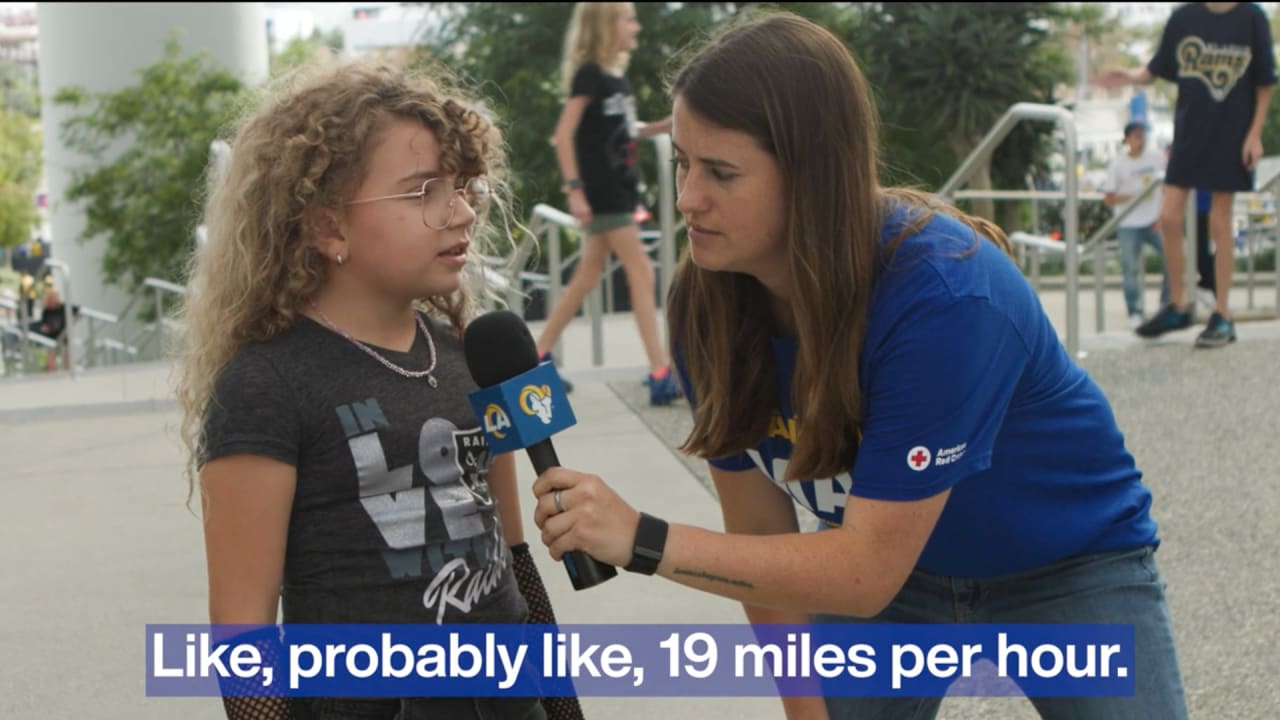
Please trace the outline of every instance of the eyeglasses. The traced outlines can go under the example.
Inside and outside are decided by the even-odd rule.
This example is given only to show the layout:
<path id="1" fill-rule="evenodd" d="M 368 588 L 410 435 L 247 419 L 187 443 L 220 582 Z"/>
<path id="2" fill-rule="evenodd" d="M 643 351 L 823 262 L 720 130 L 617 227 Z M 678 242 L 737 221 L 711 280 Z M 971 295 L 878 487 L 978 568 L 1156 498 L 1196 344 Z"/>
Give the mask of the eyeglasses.
<path id="1" fill-rule="evenodd" d="M 418 199 L 421 205 L 423 223 L 429 228 L 438 230 L 445 229 L 452 223 L 458 196 L 462 194 L 468 206 L 475 212 L 478 220 L 483 218 L 487 212 L 491 201 L 491 188 L 488 180 L 483 175 L 468 179 L 464 186 L 456 187 L 456 179 L 440 177 L 427 179 L 418 192 L 390 195 L 350 201 L 345 205 L 354 205 L 383 200 L 402 199 Z"/>

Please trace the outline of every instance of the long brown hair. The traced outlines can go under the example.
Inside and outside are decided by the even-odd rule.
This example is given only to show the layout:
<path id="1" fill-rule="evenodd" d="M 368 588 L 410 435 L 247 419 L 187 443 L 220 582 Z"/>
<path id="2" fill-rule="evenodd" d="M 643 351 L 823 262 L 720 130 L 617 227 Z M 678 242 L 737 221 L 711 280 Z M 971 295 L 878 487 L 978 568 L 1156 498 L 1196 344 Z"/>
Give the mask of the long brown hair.
<path id="1" fill-rule="evenodd" d="M 874 278 L 903 239 L 925 225 L 936 211 L 953 215 L 1008 250 L 1007 239 L 993 224 L 963 215 L 936 197 L 906 189 L 884 189 L 879 185 L 878 120 L 868 83 L 847 48 L 830 31 L 787 12 L 751 16 L 729 27 L 677 71 L 670 92 L 710 124 L 747 133 L 775 158 L 782 170 L 791 311 L 798 343 L 791 395 L 798 419 L 786 479 L 826 478 L 849 469 L 862 428 L 864 400 L 860 385 L 859 361 L 868 321 L 868 310 Z M 752 276 L 699 269 L 686 254 L 678 266 L 667 307 L 671 341 L 685 363 L 696 401 L 694 427 L 681 450 L 711 459 L 754 447 L 767 433 L 779 391 L 770 341 L 771 309 L 767 291 Z M 907 210 L 907 225 L 897 239 L 880 247 L 878 241 L 886 212 Z"/>
<path id="2" fill-rule="evenodd" d="M 499 133 L 460 90 L 447 84 L 440 70 L 408 71 L 361 61 L 332 68 L 307 66 L 279 81 L 249 110 L 235 128 L 230 161 L 224 174 L 212 184 L 206 206 L 207 240 L 192 256 L 186 300 L 179 317 L 177 398 L 183 413 L 182 437 L 190 453 L 189 481 L 200 451 L 204 418 L 217 375 L 241 346 L 270 339 L 294 324 L 305 302 L 320 288 L 329 269 L 326 261 L 312 245 L 308 209 L 341 207 L 365 176 L 371 142 L 395 119 L 411 119 L 432 130 L 441 148 L 441 168 L 449 174 L 488 175 L 500 191 L 494 201 L 499 224 L 486 223 L 472 245 L 478 253 L 486 236 L 508 226 L 504 201 L 505 152 Z M 421 298 L 419 303 L 432 314 L 447 319 L 459 335 L 473 309 L 466 283 L 451 295 Z"/>

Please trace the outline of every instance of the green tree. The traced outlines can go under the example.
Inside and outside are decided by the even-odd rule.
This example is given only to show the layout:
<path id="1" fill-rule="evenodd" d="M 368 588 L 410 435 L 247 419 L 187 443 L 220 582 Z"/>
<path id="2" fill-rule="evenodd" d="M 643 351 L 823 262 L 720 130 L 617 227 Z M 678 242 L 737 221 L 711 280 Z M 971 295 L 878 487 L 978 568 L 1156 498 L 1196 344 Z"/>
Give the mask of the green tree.
<path id="1" fill-rule="evenodd" d="M 296 37 L 291 39 L 279 53 L 273 53 L 269 60 L 269 72 L 272 77 L 282 75 L 303 64 L 328 62 L 343 46 L 343 35 L 340 29 L 335 28 L 327 34 L 317 29 L 308 37 Z"/>
<path id="2" fill-rule="evenodd" d="M 42 169 L 42 149 L 41 136 L 34 120 L 26 114 L 0 110 L 0 248 L 11 248 L 28 240 L 32 229 L 39 220 L 35 205 L 35 194 L 40 181 Z"/>
<path id="3" fill-rule="evenodd" d="M 105 281 L 135 290 L 148 275 L 183 281 L 184 264 L 200 214 L 199 202 L 212 139 L 231 118 L 245 91 L 238 78 L 215 65 L 206 53 L 184 56 L 177 38 L 169 38 L 161 59 L 138 72 L 139 83 L 111 93 L 91 93 L 74 86 L 58 90 L 54 102 L 72 108 L 74 113 L 61 126 L 61 138 L 67 145 L 93 161 L 74 172 L 65 194 L 70 201 L 84 201 L 85 228 L 80 239 L 87 240 L 102 235 L 108 239 L 102 269 Z"/>
<path id="4" fill-rule="evenodd" d="M 1058 43 L 1052 42 L 1052 23 L 1064 11 L 1055 3 L 889 3 L 864 5 L 854 44 L 869 69 L 868 75 L 877 92 L 885 129 L 884 143 L 889 180 L 910 180 L 935 189 L 972 150 L 995 122 L 1015 102 L 1053 103 L 1055 85 L 1071 78 L 1071 63 Z M 969 186 L 976 189 L 992 187 L 993 164 L 1006 169 L 1020 188 L 1024 174 L 1045 151 L 1046 128 L 1023 125 L 970 177 Z M 983 201 L 973 203 L 977 213 L 994 218 L 992 203 Z"/>
<path id="5" fill-rule="evenodd" d="M 23 113 L 32 117 L 39 117 L 40 99 L 39 92 L 36 86 L 34 67 L 20 63 L 0 60 L 0 110 Z"/>

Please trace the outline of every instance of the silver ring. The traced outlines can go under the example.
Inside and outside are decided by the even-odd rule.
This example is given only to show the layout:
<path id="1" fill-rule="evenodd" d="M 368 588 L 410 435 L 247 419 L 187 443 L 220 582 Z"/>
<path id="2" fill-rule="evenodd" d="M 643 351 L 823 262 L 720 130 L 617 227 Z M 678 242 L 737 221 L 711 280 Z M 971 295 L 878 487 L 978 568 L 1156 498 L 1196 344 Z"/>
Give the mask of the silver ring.
<path id="1" fill-rule="evenodd" d="M 562 490 L 556 490 L 553 494 L 553 501 L 557 512 L 562 513 L 566 510 L 562 502 Z"/>

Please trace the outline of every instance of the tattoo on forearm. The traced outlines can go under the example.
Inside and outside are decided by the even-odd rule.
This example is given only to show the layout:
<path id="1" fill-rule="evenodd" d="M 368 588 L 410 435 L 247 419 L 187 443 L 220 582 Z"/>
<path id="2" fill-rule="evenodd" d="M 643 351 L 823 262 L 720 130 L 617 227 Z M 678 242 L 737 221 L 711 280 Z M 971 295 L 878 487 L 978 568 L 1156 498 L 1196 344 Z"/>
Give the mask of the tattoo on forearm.
<path id="1" fill-rule="evenodd" d="M 744 580 L 728 578 L 708 573 L 703 571 L 680 568 L 675 568 L 672 574 L 679 575 L 684 575 L 703 579 L 714 582 L 720 582 L 748 589 L 754 589 L 755 586 L 751 583 Z"/>

